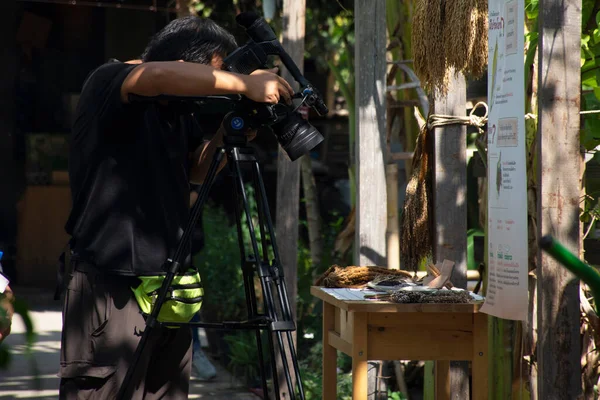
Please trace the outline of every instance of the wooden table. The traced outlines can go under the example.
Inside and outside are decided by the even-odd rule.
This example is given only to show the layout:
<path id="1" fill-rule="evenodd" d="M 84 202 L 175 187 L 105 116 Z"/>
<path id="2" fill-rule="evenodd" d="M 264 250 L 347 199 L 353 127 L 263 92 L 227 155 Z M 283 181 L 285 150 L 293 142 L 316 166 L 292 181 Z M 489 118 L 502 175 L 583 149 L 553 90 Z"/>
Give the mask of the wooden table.
<path id="1" fill-rule="evenodd" d="M 352 357 L 353 400 L 367 400 L 367 360 L 435 360 L 435 399 L 440 400 L 450 399 L 450 382 L 449 377 L 450 361 L 466 360 L 472 362 L 472 400 L 488 399 L 488 348 L 487 315 L 478 312 L 482 303 L 462 304 L 401 304 L 378 301 L 365 300 L 363 291 L 355 289 L 330 289 L 319 287 L 311 287 L 311 294 L 323 301 L 323 400 L 337 400 L 337 349 Z"/>

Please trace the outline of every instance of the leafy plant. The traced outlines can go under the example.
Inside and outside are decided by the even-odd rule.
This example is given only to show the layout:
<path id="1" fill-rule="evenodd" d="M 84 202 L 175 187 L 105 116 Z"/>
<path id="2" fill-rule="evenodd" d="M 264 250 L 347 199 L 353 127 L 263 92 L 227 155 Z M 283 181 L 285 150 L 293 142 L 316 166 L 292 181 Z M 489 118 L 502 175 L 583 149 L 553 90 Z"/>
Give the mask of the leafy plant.
<path id="1" fill-rule="evenodd" d="M 223 338 L 229 346 L 229 357 L 230 361 L 228 367 L 235 376 L 244 379 L 242 380 L 252 387 L 259 375 L 259 355 L 256 342 L 256 337 L 254 332 L 246 331 L 239 331 L 232 335 L 227 335 Z M 263 359 L 267 360 L 266 354 Z"/>
<path id="2" fill-rule="evenodd" d="M 317 342 L 310 350 L 307 355 L 300 363 L 300 369 L 306 396 L 306 400 L 314 400 L 322 398 L 322 342 Z M 352 397 L 352 376 L 347 371 L 351 370 L 351 358 L 340 352 L 338 355 L 338 359 L 337 363 L 338 367 L 337 386 L 337 399 L 344 400 L 350 400 Z"/>
<path id="3" fill-rule="evenodd" d="M 403 393 L 399 392 L 394 392 L 388 391 L 388 400 L 406 400 L 407 398 Z"/>
<path id="4" fill-rule="evenodd" d="M 224 209 L 213 204 L 206 204 L 203 214 L 203 225 L 205 241 L 205 246 L 199 253 L 194 256 L 194 264 L 198 267 L 205 286 L 203 308 L 206 312 L 206 316 L 220 322 L 226 320 L 240 320 L 246 316 L 246 303 L 237 225 L 231 225 Z M 254 189 L 249 184 L 245 189 L 247 196 L 251 219 L 254 225 L 259 254 L 262 254 L 262 248 L 261 231 L 258 227 L 258 206 L 254 194 Z M 253 254 L 249 230 L 245 214 L 241 218 L 241 231 L 245 255 Z M 267 254 L 270 260 L 274 259 L 270 245 Z M 267 245 L 271 239 L 266 237 Z"/>
<path id="5" fill-rule="evenodd" d="M 194 257 L 194 263 L 199 269 L 205 288 L 203 308 L 205 318 L 217 321 L 230 320 L 239 320 L 245 316 L 245 299 L 236 225 L 229 225 L 228 217 L 222 208 L 211 205 L 206 205 L 203 215 L 205 245 L 201 252 Z"/>
<path id="6" fill-rule="evenodd" d="M 352 10 L 340 7 L 335 14 L 327 14 L 317 9 L 307 9 L 306 18 L 307 31 L 305 45 L 307 57 L 314 59 L 323 71 L 331 71 L 335 78 L 335 84 L 334 91 L 341 93 L 346 103 L 346 108 L 348 112 L 349 134 L 349 148 L 353 150 L 355 139 L 355 84 L 354 61 L 354 16 Z M 350 151 L 349 170 L 348 176 L 351 184 L 351 201 L 353 206 L 355 201 L 354 164 L 354 154 Z"/>
<path id="7" fill-rule="evenodd" d="M 320 306 L 321 302 L 315 299 L 310 293 L 310 287 L 314 284 L 315 278 L 322 274 L 329 266 L 339 261 L 334 258 L 333 251 L 335 239 L 343 227 L 343 217 L 336 213 L 331 216 L 329 223 L 324 227 L 322 232 L 323 248 L 323 255 L 320 265 L 315 265 L 310 258 L 310 251 L 307 245 L 301 241 L 298 244 L 298 289 L 297 304 L 298 346 L 300 354 L 306 354 L 307 350 L 314 346 L 315 342 L 320 341 L 322 336 L 321 327 L 322 310 Z"/>
<path id="8" fill-rule="evenodd" d="M 582 94 L 581 111 L 600 110 L 600 10 L 596 7 L 596 0 L 582 0 L 581 65 L 581 74 Z M 525 9 L 528 20 L 528 31 L 525 38 L 527 51 L 526 58 L 526 85 L 530 79 L 530 70 L 534 60 L 538 42 L 538 33 L 537 24 L 539 12 L 539 0 L 526 0 Z M 584 114 L 581 129 L 581 143 L 588 152 L 600 145 L 600 114 Z"/>
<path id="9" fill-rule="evenodd" d="M 27 305 L 22 300 L 16 299 L 13 304 L 14 310 L 14 314 L 13 319 L 17 316 L 21 318 L 24 324 L 26 330 L 25 333 L 25 354 L 29 359 L 31 369 L 34 376 L 34 386 L 39 389 L 41 388 L 41 382 L 39 378 L 38 366 L 32 350 L 34 344 L 36 339 L 36 335 Z M 12 357 L 11 350 L 4 344 L 0 344 L 0 370 L 4 370 L 9 367 Z M 5 308 L 0 307 L 0 321 L 5 321 L 7 318 L 7 312 Z M 0 293 L 0 303 L 5 300 L 5 295 Z"/>

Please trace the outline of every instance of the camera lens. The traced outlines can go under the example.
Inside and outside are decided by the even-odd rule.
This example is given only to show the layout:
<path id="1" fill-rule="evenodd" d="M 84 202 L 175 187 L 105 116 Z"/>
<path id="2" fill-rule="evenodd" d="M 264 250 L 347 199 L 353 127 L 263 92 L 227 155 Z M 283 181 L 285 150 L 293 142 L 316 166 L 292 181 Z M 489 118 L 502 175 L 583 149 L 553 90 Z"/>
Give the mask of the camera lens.
<path id="1" fill-rule="evenodd" d="M 286 118 L 272 126 L 274 134 L 282 147 L 286 152 L 292 161 L 294 161 L 311 150 L 324 140 L 324 138 L 319 131 L 305 120 L 302 117 L 297 111 L 289 114 Z"/>

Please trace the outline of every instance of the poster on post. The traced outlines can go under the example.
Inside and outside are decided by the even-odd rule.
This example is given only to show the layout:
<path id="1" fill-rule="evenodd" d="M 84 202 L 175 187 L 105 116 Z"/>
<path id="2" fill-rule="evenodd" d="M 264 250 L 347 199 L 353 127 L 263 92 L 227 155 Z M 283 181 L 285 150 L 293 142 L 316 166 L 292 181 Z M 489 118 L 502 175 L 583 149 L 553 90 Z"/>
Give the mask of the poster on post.
<path id="1" fill-rule="evenodd" d="M 488 119 L 488 156 L 487 160 L 488 204 L 488 275 L 486 299 L 481 311 L 500 318 L 514 320 L 526 320 L 528 312 L 528 262 L 526 160 L 524 68 L 524 0 L 488 0 L 489 8 Z"/>

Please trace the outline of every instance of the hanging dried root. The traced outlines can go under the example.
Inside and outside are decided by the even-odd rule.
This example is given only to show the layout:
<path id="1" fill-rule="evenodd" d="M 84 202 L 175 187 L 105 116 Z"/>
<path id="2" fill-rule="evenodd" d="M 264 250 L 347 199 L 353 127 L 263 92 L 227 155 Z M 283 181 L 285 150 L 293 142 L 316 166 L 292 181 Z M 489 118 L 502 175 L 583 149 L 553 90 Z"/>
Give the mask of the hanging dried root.
<path id="1" fill-rule="evenodd" d="M 416 271 L 421 261 L 431 256 L 433 243 L 432 212 L 431 162 L 430 158 L 431 152 L 430 133 L 424 124 L 418 138 L 413 159 L 413 173 L 407 185 L 406 194 L 400 224 L 401 228 L 400 253 L 406 269 Z"/>

